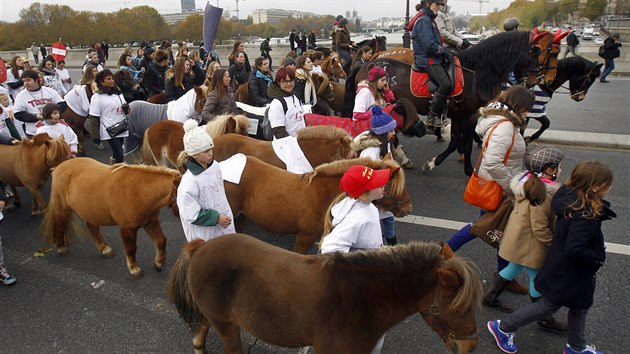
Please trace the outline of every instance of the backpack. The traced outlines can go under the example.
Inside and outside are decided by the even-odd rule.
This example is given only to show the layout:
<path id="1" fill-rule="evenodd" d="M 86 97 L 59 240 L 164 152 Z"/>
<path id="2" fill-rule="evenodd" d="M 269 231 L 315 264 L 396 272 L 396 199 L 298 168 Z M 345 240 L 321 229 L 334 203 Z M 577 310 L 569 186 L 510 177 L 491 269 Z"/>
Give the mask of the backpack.
<path id="1" fill-rule="evenodd" d="M 273 140 L 274 135 L 273 134 L 272 128 L 269 121 L 268 116 L 269 108 L 266 109 L 263 120 L 261 124 L 261 128 L 264 139 L 269 141 Z M 280 101 L 283 109 L 284 114 L 286 115 L 288 108 L 286 101 L 283 96 L 279 98 L 275 98 L 272 100 L 276 100 Z"/>
<path id="2" fill-rule="evenodd" d="M 605 45 L 603 45 L 599 47 L 598 52 L 598 56 L 603 57 L 601 58 L 607 59 L 604 56 L 606 52 L 606 50 Z"/>

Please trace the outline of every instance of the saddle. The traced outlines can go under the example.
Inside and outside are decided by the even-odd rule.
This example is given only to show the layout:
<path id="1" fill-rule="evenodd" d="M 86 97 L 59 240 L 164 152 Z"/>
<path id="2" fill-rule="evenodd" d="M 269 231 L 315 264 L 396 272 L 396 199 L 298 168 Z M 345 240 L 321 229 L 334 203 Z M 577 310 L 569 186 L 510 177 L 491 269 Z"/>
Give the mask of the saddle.
<path id="1" fill-rule="evenodd" d="M 434 91 L 437 90 L 437 86 L 430 78 L 427 72 L 420 68 L 413 65 L 410 74 L 410 91 L 415 97 L 422 98 L 431 98 Z M 454 56 L 455 64 L 451 63 L 446 70 L 452 84 L 452 90 L 448 97 L 454 97 L 459 95 L 463 92 L 464 80 L 463 71 L 461 67 L 459 58 Z"/>

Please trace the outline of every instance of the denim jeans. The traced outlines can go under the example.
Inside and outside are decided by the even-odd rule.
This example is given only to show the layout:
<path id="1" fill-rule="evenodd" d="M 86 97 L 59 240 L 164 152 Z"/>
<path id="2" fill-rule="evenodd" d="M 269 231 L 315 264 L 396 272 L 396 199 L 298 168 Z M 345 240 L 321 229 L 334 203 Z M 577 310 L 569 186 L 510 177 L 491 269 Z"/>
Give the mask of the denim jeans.
<path id="1" fill-rule="evenodd" d="M 112 138 L 109 140 L 107 140 L 113 152 L 113 156 L 115 163 L 120 163 L 124 162 L 124 157 L 123 146 L 124 138 Z"/>
<path id="2" fill-rule="evenodd" d="M 608 75 L 615 69 L 614 59 L 605 59 L 605 63 L 604 70 L 601 75 L 600 80 L 605 80 Z"/>
<path id="3" fill-rule="evenodd" d="M 395 218 L 392 216 L 388 217 L 387 217 L 380 220 L 381 224 L 382 234 L 385 238 L 391 238 L 395 236 L 396 235 L 395 230 Z"/>

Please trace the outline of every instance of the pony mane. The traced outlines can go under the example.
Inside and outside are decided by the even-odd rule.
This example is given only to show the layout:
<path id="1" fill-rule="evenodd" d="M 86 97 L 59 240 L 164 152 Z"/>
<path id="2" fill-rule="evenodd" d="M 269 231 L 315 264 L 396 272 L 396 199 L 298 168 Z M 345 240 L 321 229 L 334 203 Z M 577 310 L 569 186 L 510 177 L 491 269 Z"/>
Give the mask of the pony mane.
<path id="1" fill-rule="evenodd" d="M 461 65 L 465 68 L 470 69 L 475 71 L 474 80 L 476 90 L 481 90 L 487 94 L 492 92 L 497 86 L 496 83 L 504 81 L 507 77 L 508 73 L 514 69 L 517 63 L 522 63 L 526 64 L 529 47 L 530 33 L 527 31 L 510 31 L 500 33 L 491 37 L 468 49 L 460 51 L 457 54 L 461 61 Z"/>
<path id="2" fill-rule="evenodd" d="M 377 249 L 361 250 L 347 253 L 339 252 L 330 253 L 322 255 L 323 259 L 322 267 L 334 268 L 338 266 L 349 265 L 355 267 L 367 267 L 395 272 L 413 272 L 420 275 L 429 273 L 443 262 L 442 267 L 449 269 L 457 273 L 461 281 L 461 285 L 457 294 L 450 305 L 452 309 L 459 311 L 467 311 L 473 307 L 478 308 L 481 302 L 482 288 L 477 267 L 468 259 L 456 256 L 444 260 L 442 256 L 442 246 L 436 242 L 412 242 L 408 244 L 401 244 L 394 247 L 384 247 Z"/>
<path id="3" fill-rule="evenodd" d="M 230 120 L 233 120 L 235 124 L 235 129 L 234 133 L 242 135 L 247 132 L 249 124 L 248 118 L 244 115 L 233 115 L 228 114 L 224 115 L 220 115 L 211 121 L 206 125 L 206 132 L 213 138 L 217 136 L 226 134 L 232 132 L 227 129 Z"/>
<path id="4" fill-rule="evenodd" d="M 596 64 L 580 56 L 574 56 L 564 59 L 558 60 L 558 66 L 557 71 L 573 71 L 584 70 L 588 69 L 588 71 L 592 70 Z"/>
<path id="5" fill-rule="evenodd" d="M 124 163 L 120 163 L 115 165 L 111 172 L 113 174 L 118 172 L 124 169 L 129 169 L 133 171 L 138 171 L 147 172 L 153 174 L 159 174 L 168 175 L 174 177 L 181 175 L 179 171 L 169 168 L 161 166 L 139 165 L 129 165 Z"/>

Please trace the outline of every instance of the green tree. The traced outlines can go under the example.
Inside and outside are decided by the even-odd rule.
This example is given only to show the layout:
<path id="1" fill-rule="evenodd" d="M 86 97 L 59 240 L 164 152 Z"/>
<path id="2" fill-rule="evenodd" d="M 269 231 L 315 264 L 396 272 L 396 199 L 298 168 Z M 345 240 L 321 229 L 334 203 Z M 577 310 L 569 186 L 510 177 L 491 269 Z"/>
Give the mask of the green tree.
<path id="1" fill-rule="evenodd" d="M 175 25 L 172 32 L 175 39 L 179 39 L 200 40 L 203 36 L 202 32 L 203 24 L 203 14 L 191 14 L 184 20 Z"/>
<path id="2" fill-rule="evenodd" d="M 591 20 L 594 20 L 600 16 L 604 15 L 606 8 L 607 4 L 607 0 L 587 0 L 586 4 L 583 9 L 581 15 Z"/>

